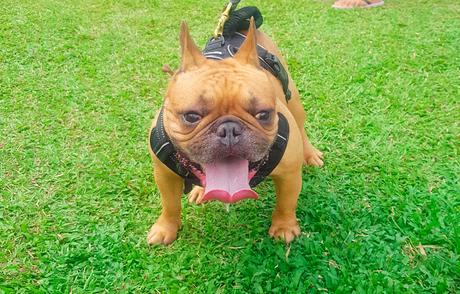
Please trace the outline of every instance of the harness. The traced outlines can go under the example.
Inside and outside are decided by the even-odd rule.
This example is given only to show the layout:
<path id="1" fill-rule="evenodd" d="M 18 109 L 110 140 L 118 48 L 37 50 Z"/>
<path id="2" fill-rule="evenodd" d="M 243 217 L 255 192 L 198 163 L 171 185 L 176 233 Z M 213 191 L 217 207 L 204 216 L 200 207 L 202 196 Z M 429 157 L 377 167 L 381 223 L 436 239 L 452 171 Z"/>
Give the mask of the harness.
<path id="1" fill-rule="evenodd" d="M 263 20 L 261 13 L 256 7 L 246 7 L 235 11 L 236 6 L 240 0 L 230 0 L 229 4 L 222 14 L 221 19 L 214 35 L 207 43 L 203 51 L 204 56 L 209 59 L 222 60 L 229 57 L 233 57 L 247 37 L 236 30 L 248 29 L 249 24 L 248 20 L 250 16 L 256 17 L 256 24 L 258 28 L 261 25 Z M 203 186 L 203 184 L 196 174 L 204 174 L 199 165 L 188 160 L 187 157 L 175 148 L 164 128 L 164 116 L 163 109 L 161 109 L 158 117 L 156 126 L 152 130 L 150 136 L 150 145 L 152 150 L 159 160 L 175 173 L 184 179 L 184 193 L 190 192 L 193 185 Z M 257 162 L 250 163 L 249 170 L 256 170 L 255 174 L 250 180 L 249 185 L 254 188 L 261 182 L 273 171 L 280 161 L 284 154 L 288 142 L 289 134 L 289 126 L 286 117 L 282 114 L 278 112 L 278 132 L 275 140 L 271 147 L 267 156 L 263 159 Z M 287 102 L 291 97 L 291 93 L 289 89 L 289 78 L 287 73 L 283 66 L 277 57 L 269 52 L 262 46 L 257 43 L 257 51 L 261 66 L 277 78 L 280 82 Z M 233 14 L 229 17 L 230 11 Z"/>
<path id="2" fill-rule="evenodd" d="M 150 136 L 150 145 L 152 150 L 159 160 L 175 173 L 184 179 L 184 193 L 190 192 L 193 185 L 204 186 L 200 179 L 196 176 L 197 172 L 203 172 L 200 166 L 190 161 L 178 150 L 174 146 L 164 128 L 163 109 L 161 109 L 158 118 L 156 126 L 152 130 Z M 278 123 L 278 132 L 275 140 L 267 156 L 260 161 L 254 163 L 250 163 L 249 170 L 255 169 L 256 173 L 249 183 L 251 187 L 255 187 L 269 175 L 279 163 L 285 151 L 288 142 L 289 134 L 289 126 L 286 118 L 283 114 L 278 113 L 279 120 Z"/>

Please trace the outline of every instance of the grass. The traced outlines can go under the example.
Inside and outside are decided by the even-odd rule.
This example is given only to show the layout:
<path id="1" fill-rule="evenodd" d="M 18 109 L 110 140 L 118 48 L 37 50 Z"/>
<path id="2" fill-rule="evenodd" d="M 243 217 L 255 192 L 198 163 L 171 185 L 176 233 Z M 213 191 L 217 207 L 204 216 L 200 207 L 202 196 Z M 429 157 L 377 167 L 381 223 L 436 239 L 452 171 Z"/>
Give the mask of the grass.
<path id="1" fill-rule="evenodd" d="M 151 119 L 161 103 L 167 79 L 160 69 L 163 63 L 178 66 L 178 29 L 181 18 L 188 21 L 195 39 L 201 47 L 212 31 L 222 1 L 152 1 L 3 0 L 0 12 L 0 293 L 91 293 L 95 292 L 266 293 L 345 292 L 368 293 L 454 293 L 460 291 L 460 188 L 459 183 L 460 3 L 450 0 L 388 0 L 384 7 L 370 10 L 337 11 L 329 8 L 332 1 L 307 0 L 243 1 L 244 5 L 256 4 L 265 15 L 264 30 L 274 37 L 285 55 L 301 93 L 309 118 L 306 126 L 314 144 L 327 154 L 324 169 L 306 168 L 297 216 L 304 234 L 289 247 L 271 240 L 267 233 L 274 201 L 274 190 L 269 181 L 258 187 L 261 201 L 249 201 L 233 206 L 228 214 L 219 202 L 196 207 L 183 202 L 183 226 L 178 239 L 172 246 L 148 248 L 145 234 L 160 212 L 159 197 L 153 181 L 146 140 Z"/>

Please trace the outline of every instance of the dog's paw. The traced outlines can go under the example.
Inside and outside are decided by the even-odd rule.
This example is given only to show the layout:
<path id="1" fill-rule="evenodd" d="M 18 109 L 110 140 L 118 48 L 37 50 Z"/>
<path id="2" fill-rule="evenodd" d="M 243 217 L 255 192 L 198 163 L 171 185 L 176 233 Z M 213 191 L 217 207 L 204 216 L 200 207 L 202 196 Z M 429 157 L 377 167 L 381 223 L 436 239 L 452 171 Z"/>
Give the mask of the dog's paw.
<path id="1" fill-rule="evenodd" d="M 272 238 L 277 239 L 281 239 L 288 243 L 292 242 L 295 238 L 296 237 L 300 235 L 301 231 L 297 221 L 295 217 L 285 220 L 279 219 L 277 220 L 273 219 L 272 224 L 269 230 L 269 234 Z"/>
<path id="2" fill-rule="evenodd" d="M 199 186 L 194 186 L 193 188 L 188 195 L 188 199 L 189 203 L 192 203 L 201 204 L 204 194 L 204 188 Z"/>
<path id="3" fill-rule="evenodd" d="M 307 165 L 319 167 L 322 167 L 324 163 L 323 162 L 323 153 L 317 149 L 312 146 L 309 146 L 304 152 L 304 164 Z"/>
<path id="4" fill-rule="evenodd" d="M 160 216 L 156 223 L 152 226 L 147 236 L 147 241 L 149 245 L 166 245 L 170 244 L 177 239 L 177 233 L 180 226 L 180 222 L 167 221 Z"/>

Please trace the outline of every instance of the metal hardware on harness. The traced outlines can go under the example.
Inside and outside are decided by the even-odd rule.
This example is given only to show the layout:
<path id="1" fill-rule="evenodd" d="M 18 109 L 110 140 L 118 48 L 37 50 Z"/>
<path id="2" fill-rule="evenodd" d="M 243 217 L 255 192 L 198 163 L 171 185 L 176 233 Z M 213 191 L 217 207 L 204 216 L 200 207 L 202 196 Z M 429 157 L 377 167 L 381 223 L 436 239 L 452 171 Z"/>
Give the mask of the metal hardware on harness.
<path id="1" fill-rule="evenodd" d="M 227 4 L 222 12 L 218 21 L 217 26 L 214 31 L 214 38 L 216 39 L 221 36 L 222 36 L 225 23 L 229 18 L 231 11 L 233 11 L 236 7 L 240 1 L 241 0 L 230 0 L 228 4 Z"/>

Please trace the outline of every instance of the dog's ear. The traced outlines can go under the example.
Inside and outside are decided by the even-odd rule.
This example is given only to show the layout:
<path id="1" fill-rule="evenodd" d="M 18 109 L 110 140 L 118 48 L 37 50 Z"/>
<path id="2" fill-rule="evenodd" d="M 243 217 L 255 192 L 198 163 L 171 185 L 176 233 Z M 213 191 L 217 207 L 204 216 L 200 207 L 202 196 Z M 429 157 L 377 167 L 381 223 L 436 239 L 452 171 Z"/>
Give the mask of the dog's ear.
<path id="1" fill-rule="evenodd" d="M 239 49 L 234 58 L 240 62 L 246 64 L 251 64 L 257 67 L 260 67 L 259 60 L 257 52 L 256 29 L 254 23 L 254 18 L 251 16 L 248 32 L 245 40 Z"/>
<path id="2" fill-rule="evenodd" d="M 185 21 L 182 21 L 181 26 L 180 38 L 181 52 L 181 65 L 180 70 L 185 71 L 193 67 L 197 67 L 204 63 L 206 59 L 202 54 L 198 47 L 195 44 L 190 36 L 188 27 Z"/>

